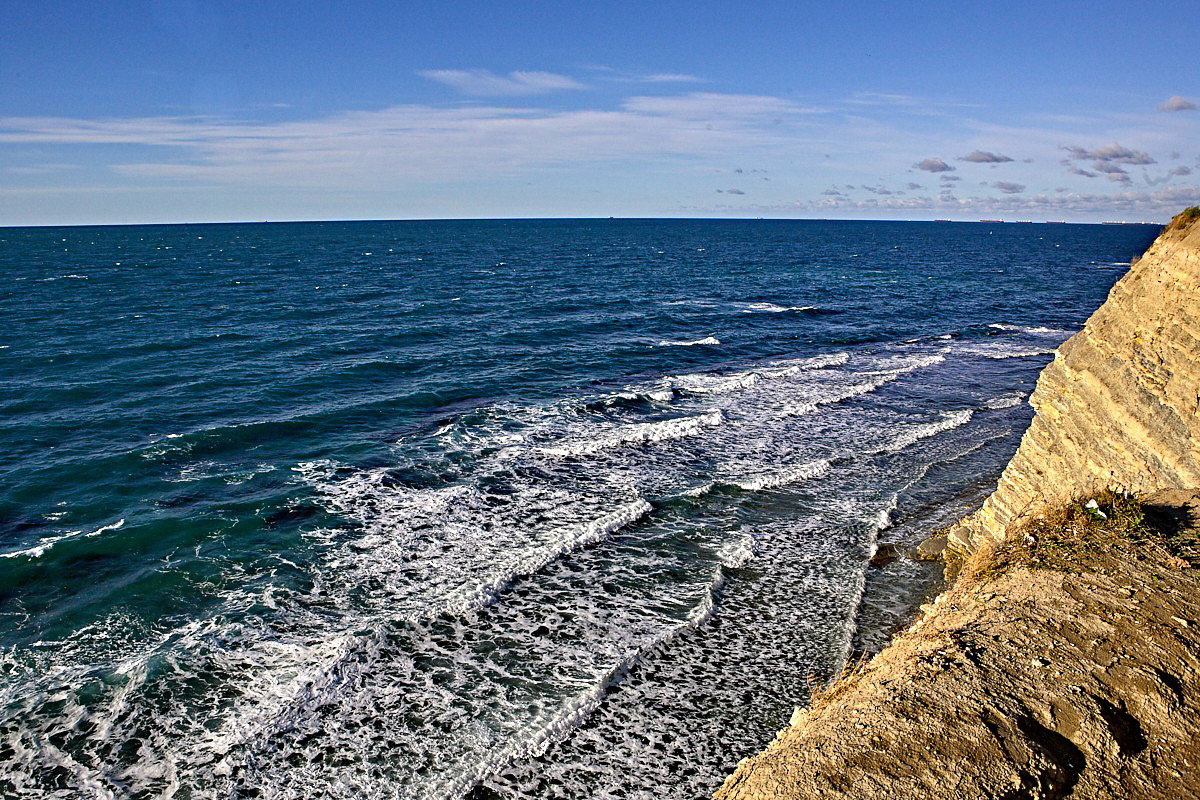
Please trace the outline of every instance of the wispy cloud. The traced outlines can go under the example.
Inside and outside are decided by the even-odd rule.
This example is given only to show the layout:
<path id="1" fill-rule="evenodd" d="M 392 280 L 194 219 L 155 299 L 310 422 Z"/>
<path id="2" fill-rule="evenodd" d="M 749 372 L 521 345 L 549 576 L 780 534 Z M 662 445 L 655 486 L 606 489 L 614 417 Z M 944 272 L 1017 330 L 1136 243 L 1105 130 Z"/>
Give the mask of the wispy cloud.
<path id="1" fill-rule="evenodd" d="M 666 96 L 641 96 L 628 98 L 622 105 L 625 110 L 645 114 L 673 116 L 695 119 L 740 118 L 768 115 L 784 116 L 802 114 L 821 113 L 823 109 L 799 105 L 787 99 L 766 95 L 726 94 L 707 92 L 694 92 L 689 94 Z"/>
<path id="2" fill-rule="evenodd" d="M 682 73 L 654 73 L 654 74 L 635 76 L 634 80 L 646 83 L 698 83 L 703 82 L 703 79 L 694 75 Z"/>
<path id="3" fill-rule="evenodd" d="M 1091 165 L 1098 173 L 1105 174 L 1109 180 L 1120 183 L 1127 184 L 1132 181 L 1127 171 L 1117 164 L 1101 161 L 1096 161 Z"/>
<path id="4" fill-rule="evenodd" d="M 1181 96 L 1175 95 L 1160 103 L 1157 107 L 1158 111 L 1171 112 L 1193 110 L 1197 109 L 1197 104 L 1193 101 Z"/>
<path id="5" fill-rule="evenodd" d="M 438 70 L 424 70 L 417 73 L 423 77 L 449 86 L 465 94 L 477 96 L 516 96 L 533 95 L 556 91 L 583 89 L 587 86 L 565 75 L 541 71 L 514 71 L 505 76 L 496 74 L 486 70 L 468 70 L 442 69 Z"/>
<path id="6" fill-rule="evenodd" d="M 157 117 L 102 119 L 19 117 L 0 118 L 0 144 L 139 145 L 146 148 L 135 161 L 126 150 L 116 151 L 124 161 L 110 162 L 112 170 L 130 177 L 208 180 L 222 183 L 288 186 L 388 186 L 400 178 L 427 182 L 510 174 L 538 165 L 573 164 L 679 156 L 730 159 L 775 150 L 794 140 L 779 123 L 808 112 L 790 101 L 767 96 L 698 93 L 669 97 L 633 97 L 617 110 L 558 111 L 488 106 L 449 108 L 413 105 L 338 114 L 316 119 L 263 123 L 199 117 Z"/>
<path id="7" fill-rule="evenodd" d="M 1023 184 L 1005 181 L 999 181 L 992 184 L 992 186 L 1005 194 L 1019 194 L 1024 192 L 1027 187 Z"/>

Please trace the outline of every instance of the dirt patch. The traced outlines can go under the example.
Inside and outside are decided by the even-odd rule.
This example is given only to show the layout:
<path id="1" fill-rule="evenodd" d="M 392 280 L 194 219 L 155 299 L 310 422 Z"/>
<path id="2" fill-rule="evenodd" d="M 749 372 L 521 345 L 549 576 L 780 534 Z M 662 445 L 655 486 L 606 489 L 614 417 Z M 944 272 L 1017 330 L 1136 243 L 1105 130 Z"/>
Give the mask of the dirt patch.
<path id="1" fill-rule="evenodd" d="M 1171 490 L 1141 500 L 1107 492 L 1094 505 L 1073 503 L 1052 518 L 1039 520 L 1004 545 L 975 555 L 952 588 L 924 609 L 924 616 L 879 655 L 816 696 L 811 710 L 800 711 L 766 751 L 742 763 L 717 794 L 719 799 L 784 798 L 1192 798 L 1200 796 L 1200 574 L 1200 491 Z"/>

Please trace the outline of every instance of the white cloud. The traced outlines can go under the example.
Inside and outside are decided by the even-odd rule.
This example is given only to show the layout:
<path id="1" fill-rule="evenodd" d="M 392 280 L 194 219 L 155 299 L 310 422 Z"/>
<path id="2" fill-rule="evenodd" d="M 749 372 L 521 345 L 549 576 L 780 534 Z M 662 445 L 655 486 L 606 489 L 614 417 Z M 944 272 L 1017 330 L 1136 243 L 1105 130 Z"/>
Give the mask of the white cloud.
<path id="1" fill-rule="evenodd" d="M 567 76 L 543 71 L 513 71 L 506 76 L 498 75 L 486 70 L 444 70 L 424 70 L 417 73 L 423 77 L 452 87 L 465 94 L 479 96 L 519 96 L 540 94 L 555 91 L 585 89 L 585 85 Z"/>
<path id="2" fill-rule="evenodd" d="M 1176 95 L 1169 98 L 1157 106 L 1159 111 L 1171 112 L 1197 109 L 1197 104 L 1193 101 L 1181 96 Z"/>
<path id="3" fill-rule="evenodd" d="M 1016 194 L 1023 193 L 1027 187 L 1023 184 L 1005 181 L 999 181 L 991 184 L 997 189 L 1006 194 Z"/>

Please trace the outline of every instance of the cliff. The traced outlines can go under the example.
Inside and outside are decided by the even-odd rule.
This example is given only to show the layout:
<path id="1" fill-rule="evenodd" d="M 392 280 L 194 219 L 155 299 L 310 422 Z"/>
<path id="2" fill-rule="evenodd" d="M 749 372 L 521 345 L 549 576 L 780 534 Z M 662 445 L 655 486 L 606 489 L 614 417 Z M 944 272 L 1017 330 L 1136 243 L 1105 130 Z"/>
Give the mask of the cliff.
<path id="1" fill-rule="evenodd" d="M 1185 214 L 1178 217 L 1112 290 L 1106 302 L 1055 355 L 1030 398 L 1037 414 L 985 506 L 952 528 L 947 545 L 966 562 L 959 579 L 884 651 L 839 679 L 794 718 L 763 753 L 742 762 L 715 796 L 720 800 L 798 800 L 802 798 L 1190 798 L 1200 796 L 1200 545 L 1200 489 L 1200 422 L 1200 223 Z"/>
<path id="2" fill-rule="evenodd" d="M 1200 225 L 1180 216 L 1112 289 L 1107 300 L 1078 333 L 1061 346 L 1041 376 L 1029 401 L 1037 412 L 1016 453 L 983 507 L 951 530 L 949 546 L 960 552 L 974 552 L 987 540 L 1000 541 L 1008 529 L 1063 503 L 1113 486 L 1146 493 L 1164 487 L 1200 487 Z"/>

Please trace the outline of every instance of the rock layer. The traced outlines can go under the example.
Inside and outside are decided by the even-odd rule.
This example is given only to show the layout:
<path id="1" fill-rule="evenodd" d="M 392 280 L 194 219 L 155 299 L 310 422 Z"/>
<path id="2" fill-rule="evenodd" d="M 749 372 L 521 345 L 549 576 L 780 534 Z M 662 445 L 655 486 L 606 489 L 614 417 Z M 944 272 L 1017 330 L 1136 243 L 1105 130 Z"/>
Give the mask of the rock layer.
<path id="1" fill-rule="evenodd" d="M 1200 487 L 1200 223 L 1171 225 L 1111 290 L 1108 298 L 1081 330 L 1058 349 L 1051 364 L 1044 370 L 1030 399 L 1036 414 L 1019 447 L 984 506 L 950 531 L 950 547 L 960 552 L 973 552 L 988 540 L 1001 541 L 1007 531 L 1028 518 L 1104 488 L 1121 488 L 1144 493 L 1167 487 Z"/>

